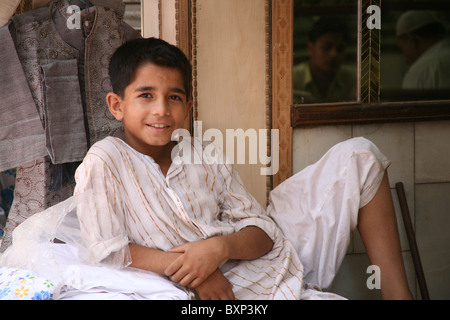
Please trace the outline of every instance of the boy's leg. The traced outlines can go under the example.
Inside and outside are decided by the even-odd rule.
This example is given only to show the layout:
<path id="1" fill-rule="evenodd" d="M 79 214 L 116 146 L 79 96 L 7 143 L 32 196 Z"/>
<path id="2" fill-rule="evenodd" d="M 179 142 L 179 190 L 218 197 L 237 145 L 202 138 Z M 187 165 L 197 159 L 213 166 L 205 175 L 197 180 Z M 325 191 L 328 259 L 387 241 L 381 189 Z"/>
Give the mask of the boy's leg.
<path id="1" fill-rule="evenodd" d="M 387 173 L 383 179 L 379 189 L 372 200 L 360 210 L 358 217 L 358 228 L 369 258 L 372 264 L 380 267 L 381 279 L 381 291 L 383 299 L 411 299 L 412 297 L 407 281 L 401 250 L 395 211 L 393 203 Z"/>
<path id="2" fill-rule="evenodd" d="M 358 224 L 363 234 L 363 241 L 368 242 L 368 252 L 372 264 L 381 263 L 388 279 L 392 265 L 395 272 L 403 268 L 403 263 L 399 263 L 398 254 L 394 260 L 383 260 L 379 253 L 383 245 L 399 249 L 398 241 L 394 247 L 390 242 L 376 241 L 376 231 L 370 226 L 374 224 L 389 234 L 398 234 L 389 187 L 386 193 L 386 170 L 390 163 L 374 144 L 365 139 L 355 138 L 339 144 L 328 151 L 321 159 L 284 182 L 270 193 L 271 201 L 267 211 L 274 219 L 297 250 L 305 269 L 305 281 L 327 289 L 331 284 L 345 255 L 350 239 L 350 233 Z M 394 235 L 385 239 L 398 239 Z M 405 274 L 403 269 L 399 274 Z"/>

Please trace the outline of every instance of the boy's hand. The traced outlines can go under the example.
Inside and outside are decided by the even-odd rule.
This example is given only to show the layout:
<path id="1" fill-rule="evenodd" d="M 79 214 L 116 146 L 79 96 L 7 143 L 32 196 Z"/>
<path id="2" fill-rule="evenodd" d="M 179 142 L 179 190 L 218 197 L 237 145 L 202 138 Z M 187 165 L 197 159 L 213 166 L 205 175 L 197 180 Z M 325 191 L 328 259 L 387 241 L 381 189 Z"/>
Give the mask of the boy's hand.
<path id="1" fill-rule="evenodd" d="M 200 300 L 236 300 L 233 292 L 231 283 L 226 279 L 222 272 L 217 268 L 210 276 L 195 289 Z"/>
<path id="2" fill-rule="evenodd" d="M 195 288 L 204 282 L 211 274 L 217 270 L 221 263 L 227 259 L 225 244 L 224 244 L 220 237 L 215 237 L 204 240 L 188 243 L 172 249 L 167 252 L 184 253 L 179 257 L 165 269 L 165 275 L 170 277 L 172 281 L 176 282 L 184 286 Z"/>

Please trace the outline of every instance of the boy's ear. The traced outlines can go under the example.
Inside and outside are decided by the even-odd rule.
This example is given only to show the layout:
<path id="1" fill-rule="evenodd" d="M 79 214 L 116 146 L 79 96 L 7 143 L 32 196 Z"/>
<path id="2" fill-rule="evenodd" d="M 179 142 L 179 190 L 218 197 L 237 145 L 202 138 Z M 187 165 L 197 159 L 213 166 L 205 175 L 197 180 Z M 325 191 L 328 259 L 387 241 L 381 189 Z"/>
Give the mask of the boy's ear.
<path id="1" fill-rule="evenodd" d="M 123 118 L 123 113 L 122 102 L 123 102 L 122 98 L 118 95 L 112 92 L 111 92 L 107 94 L 106 98 L 109 109 L 111 113 L 117 120 L 121 121 Z"/>
<path id="2" fill-rule="evenodd" d="M 187 109 L 187 114 L 190 112 L 193 107 L 193 100 L 191 99 L 189 100 L 188 101 L 186 105 Z"/>

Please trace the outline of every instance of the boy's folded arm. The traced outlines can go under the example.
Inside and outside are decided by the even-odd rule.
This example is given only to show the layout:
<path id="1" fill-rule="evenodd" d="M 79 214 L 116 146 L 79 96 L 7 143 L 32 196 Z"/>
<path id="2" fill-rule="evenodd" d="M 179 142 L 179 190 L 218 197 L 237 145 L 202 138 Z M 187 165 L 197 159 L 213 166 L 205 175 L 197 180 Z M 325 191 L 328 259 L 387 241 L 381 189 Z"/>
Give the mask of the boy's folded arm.
<path id="1" fill-rule="evenodd" d="M 195 288 L 197 295 L 200 300 L 235 300 L 234 292 L 233 291 L 233 287 L 223 274 L 220 269 L 216 269 L 208 278 Z"/>
<path id="2" fill-rule="evenodd" d="M 130 253 L 132 262 L 129 267 L 150 271 L 161 275 L 165 275 L 164 272 L 167 267 L 181 255 L 180 253 L 171 252 L 167 252 L 160 250 L 146 247 L 135 244 L 129 244 Z"/>
<path id="3" fill-rule="evenodd" d="M 226 250 L 226 259 L 239 260 L 253 260 L 259 258 L 269 252 L 272 248 L 274 243 L 267 233 L 260 228 L 255 226 L 248 226 L 235 233 L 223 236 L 222 235 Z"/>
<path id="4" fill-rule="evenodd" d="M 199 285 L 215 271 L 221 264 L 227 260 L 254 260 L 264 255 L 272 249 L 273 243 L 271 239 L 261 228 L 250 226 L 228 235 L 218 236 L 203 240 L 187 243 L 181 246 L 173 248 L 169 252 L 182 254 L 169 265 L 163 273 L 168 276 L 174 281 L 179 283 L 184 286 L 195 288 Z"/>

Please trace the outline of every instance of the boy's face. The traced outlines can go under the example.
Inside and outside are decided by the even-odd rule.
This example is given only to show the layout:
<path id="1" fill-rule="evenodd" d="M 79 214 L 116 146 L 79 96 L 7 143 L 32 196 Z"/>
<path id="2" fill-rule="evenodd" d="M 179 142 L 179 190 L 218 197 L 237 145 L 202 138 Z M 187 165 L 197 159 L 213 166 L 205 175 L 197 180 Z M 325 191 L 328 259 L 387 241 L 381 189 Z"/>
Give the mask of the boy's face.
<path id="1" fill-rule="evenodd" d="M 346 49 L 346 45 L 343 37 L 339 34 L 327 33 L 320 36 L 314 43 L 310 42 L 308 44 L 308 51 L 310 59 L 310 63 L 312 67 L 326 73 L 332 73 L 336 72 L 345 59 Z"/>
<path id="2" fill-rule="evenodd" d="M 113 93 L 108 94 L 107 100 L 111 112 L 116 119 L 123 122 L 125 133 L 125 138 L 128 144 L 141 153 L 148 154 L 156 147 L 163 147 L 167 145 L 171 142 L 172 133 L 177 129 L 181 128 L 188 113 L 192 106 L 192 101 L 187 101 L 187 96 L 182 75 L 180 71 L 176 69 L 161 67 L 151 63 L 147 63 L 139 67 L 136 73 L 134 81 L 126 87 L 123 98 Z"/>

